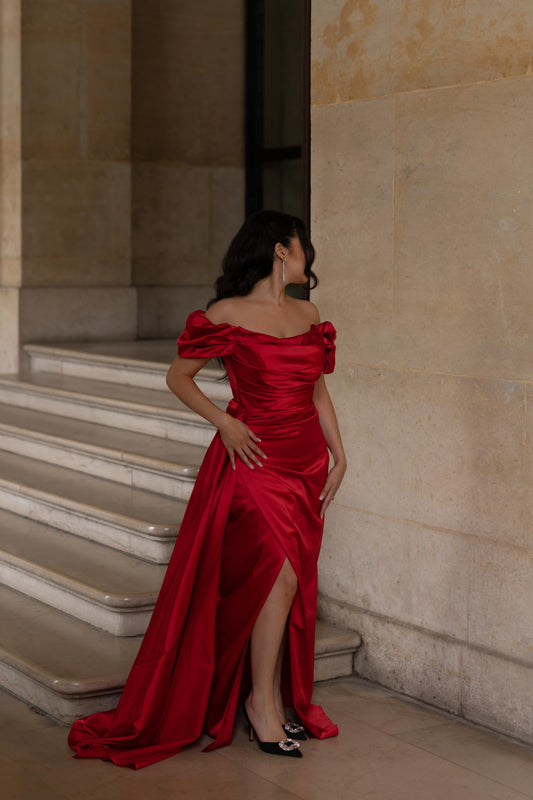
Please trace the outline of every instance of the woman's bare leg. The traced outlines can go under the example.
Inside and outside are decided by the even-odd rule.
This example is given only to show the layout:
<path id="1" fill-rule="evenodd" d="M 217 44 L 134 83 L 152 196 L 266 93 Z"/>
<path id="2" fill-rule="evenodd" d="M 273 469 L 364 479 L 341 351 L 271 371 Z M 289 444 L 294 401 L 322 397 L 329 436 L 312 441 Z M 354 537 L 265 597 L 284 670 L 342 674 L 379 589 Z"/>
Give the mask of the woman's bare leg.
<path id="1" fill-rule="evenodd" d="M 279 651 L 274 674 L 273 685 L 273 689 L 274 703 L 279 720 L 283 724 L 287 723 L 288 721 L 285 711 L 281 690 L 281 677 L 283 660 L 287 636 L 287 630 L 285 626 L 284 633 Z"/>
<path id="2" fill-rule="evenodd" d="M 247 712 L 259 738 L 263 741 L 273 742 L 286 738 L 276 708 L 274 697 L 274 678 L 287 619 L 297 588 L 297 577 L 289 561 L 286 559 L 268 597 L 255 622 L 251 637 L 251 657 L 252 689 L 246 703 Z"/>

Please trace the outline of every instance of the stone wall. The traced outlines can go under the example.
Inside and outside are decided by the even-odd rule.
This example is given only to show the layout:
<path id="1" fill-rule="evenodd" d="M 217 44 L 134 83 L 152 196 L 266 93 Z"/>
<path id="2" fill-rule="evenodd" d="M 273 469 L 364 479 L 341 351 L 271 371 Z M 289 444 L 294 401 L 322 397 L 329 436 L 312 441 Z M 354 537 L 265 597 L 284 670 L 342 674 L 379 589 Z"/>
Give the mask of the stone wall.
<path id="1" fill-rule="evenodd" d="M 174 337 L 182 329 L 188 311 L 206 303 L 219 270 L 221 257 L 244 218 L 244 1 L 236 0 L 222 4 L 209 0 L 172 4 L 158 0 L 7 0 L 0 8 L 0 104 L 1 120 L 0 171 L 0 309 L 1 319 L 0 372 L 16 371 L 20 344 L 28 342 Z"/>
<path id="2" fill-rule="evenodd" d="M 220 271 L 221 258 L 244 217 L 244 0 L 229 0 L 224 3 L 211 0 L 172 4 L 161 0 L 133 0 L 133 124 L 132 128 L 133 188 L 133 284 L 138 287 L 138 333 L 141 338 L 175 337 L 184 326 L 188 311 L 204 306 L 213 293 L 213 284 Z"/>
<path id="3" fill-rule="evenodd" d="M 131 29 L 131 0 L 22 0 L 21 53 L 22 241 L 23 260 L 20 305 L 21 341 L 134 338 L 136 325 L 136 292 L 131 287 L 131 188 L 130 141 Z"/>
<path id="4" fill-rule="evenodd" d="M 365 643 L 356 668 L 366 678 L 533 743 L 533 627 L 532 445 L 533 365 L 533 135 L 532 14 L 530 0 L 476 0 L 472 3 L 312 0 L 312 235 L 318 251 L 317 269 L 322 282 L 315 296 L 324 319 L 332 319 L 338 330 L 338 368 L 327 381 L 337 406 L 350 465 L 345 481 L 328 516 L 320 567 L 321 614 L 360 631 Z"/>

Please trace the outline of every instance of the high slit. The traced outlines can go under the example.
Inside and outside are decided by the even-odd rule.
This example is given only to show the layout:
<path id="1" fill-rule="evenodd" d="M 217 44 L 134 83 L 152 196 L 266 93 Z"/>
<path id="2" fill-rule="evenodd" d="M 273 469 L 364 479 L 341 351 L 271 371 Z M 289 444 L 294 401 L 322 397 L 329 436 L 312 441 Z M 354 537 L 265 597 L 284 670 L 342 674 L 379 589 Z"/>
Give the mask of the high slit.
<path id="1" fill-rule="evenodd" d="M 224 357 L 233 395 L 226 412 L 244 421 L 258 435 L 268 459 L 252 470 L 236 457 L 236 470 L 232 469 L 220 436 L 217 431 L 202 462 L 150 623 L 116 709 L 97 713 L 73 723 L 68 742 L 80 758 L 100 758 L 137 769 L 176 753 L 206 732 L 215 739 L 204 750 L 211 750 L 230 743 L 238 704 L 249 689 L 249 646 L 252 627 L 287 558 L 299 583 L 288 614 L 285 653 L 281 670 L 284 704 L 293 707 L 310 734 L 322 739 L 338 734 L 338 729 L 320 707 L 312 704 L 317 586 L 317 564 L 323 529 L 319 497 L 329 466 L 328 450 L 312 398 L 314 384 L 322 372 L 333 371 L 335 330 L 329 321 L 315 325 L 303 335 L 281 339 L 224 324 L 213 325 L 200 310 L 190 313 L 184 333 L 177 339 L 180 356 L 195 358 Z"/>

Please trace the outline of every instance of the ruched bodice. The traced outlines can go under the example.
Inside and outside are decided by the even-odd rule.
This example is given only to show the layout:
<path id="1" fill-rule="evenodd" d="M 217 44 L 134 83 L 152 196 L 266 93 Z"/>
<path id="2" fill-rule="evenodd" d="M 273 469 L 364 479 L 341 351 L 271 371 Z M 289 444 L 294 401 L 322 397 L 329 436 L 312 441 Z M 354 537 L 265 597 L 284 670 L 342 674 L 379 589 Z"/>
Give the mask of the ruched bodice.
<path id="1" fill-rule="evenodd" d="M 237 706 L 250 689 L 249 644 L 253 625 L 286 559 L 291 563 L 299 582 L 287 624 L 287 645 L 281 678 L 285 704 L 293 707 L 310 733 L 320 739 L 337 735 L 338 729 L 321 708 L 312 703 L 317 582 L 317 564 L 323 529 L 319 496 L 327 476 L 329 453 L 313 399 L 314 386 L 322 372 L 334 371 L 335 330 L 330 322 L 315 324 L 302 334 L 283 339 L 228 324 L 212 324 L 201 310 L 192 311 L 178 340 L 178 352 L 183 357 L 201 359 L 223 356 L 233 393 L 227 412 L 245 421 L 261 440 L 261 448 L 267 456 L 261 468 L 251 469 L 238 457 L 233 470 L 219 432 L 215 434 L 202 463 L 152 617 L 117 708 L 76 721 L 68 738 L 78 757 L 110 760 L 117 764 L 139 768 L 172 755 L 207 732 L 214 740 L 207 750 L 230 743 Z"/>
<path id="2" fill-rule="evenodd" d="M 292 421 L 313 413 L 313 392 L 316 381 L 322 372 L 328 373 L 334 370 L 336 328 L 328 321 L 311 325 L 310 330 L 292 337 L 277 337 L 224 323 L 216 324 L 210 322 L 202 310 L 195 310 L 188 316 L 185 330 L 178 340 L 178 353 L 184 357 L 205 358 L 221 354 L 224 358 L 234 400 L 229 410 L 241 410 L 239 416 L 248 419 L 266 418 L 270 415 L 290 417 Z"/>

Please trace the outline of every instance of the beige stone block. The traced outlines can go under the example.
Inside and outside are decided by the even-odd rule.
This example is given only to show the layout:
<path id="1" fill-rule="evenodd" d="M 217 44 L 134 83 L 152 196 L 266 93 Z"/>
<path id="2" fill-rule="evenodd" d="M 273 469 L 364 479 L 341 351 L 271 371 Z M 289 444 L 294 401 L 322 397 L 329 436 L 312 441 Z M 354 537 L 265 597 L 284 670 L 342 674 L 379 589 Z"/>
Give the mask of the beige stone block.
<path id="1" fill-rule="evenodd" d="M 354 99 L 373 97 L 391 93 L 392 80 L 388 66 L 391 56 L 391 10 L 389 0 L 322 0 L 314 2 L 311 17 L 311 104 L 333 104 Z"/>
<path id="2" fill-rule="evenodd" d="M 360 512 L 334 504 L 327 511 L 326 527 L 319 563 L 319 592 L 332 599 L 387 618 L 465 640 L 468 633 L 468 607 L 469 541 L 467 537 Z"/>
<path id="3" fill-rule="evenodd" d="M 20 37 L 20 24 L 21 0 L 10 0 L 10 3 L 3 3 L 0 18 L 0 35 L 8 39 Z"/>
<path id="4" fill-rule="evenodd" d="M 126 340 L 136 338 L 136 290 L 132 288 L 72 288 L 25 288 L 21 290 L 20 307 L 20 332 L 21 342 Z"/>
<path id="5" fill-rule="evenodd" d="M 131 129 L 131 0 L 120 0 L 97 2 L 93 1 L 85 6 L 85 38 L 87 69 L 87 150 L 89 158 L 117 160 L 129 158 Z"/>
<path id="6" fill-rule="evenodd" d="M 21 185 L 20 100 L 20 2 L 16 0 L 8 4 L 4 3 L 0 9 L 0 286 L 18 286 L 20 281 L 21 227 L 20 219 Z M 7 308 L 11 306 L 11 300 L 3 299 L 4 312 L 8 314 Z M 1 357 L 5 363 L 5 354 Z"/>
<path id="7" fill-rule="evenodd" d="M 436 0 L 414 3 L 395 0 L 324 0 L 313 5 L 312 24 L 312 103 L 328 104 L 434 87 L 487 81 L 525 74 L 532 59 L 533 14 L 528 0 L 517 0 L 503 8 L 500 0 L 474 0 L 456 3 Z"/>
<path id="8" fill-rule="evenodd" d="M 533 743 L 533 716 L 531 712 L 533 705 L 533 671 L 531 663 L 523 663 L 493 656 L 481 650 L 465 648 L 462 657 L 464 677 L 462 691 L 462 708 L 464 716 L 469 719 L 505 734 Z"/>
<path id="9" fill-rule="evenodd" d="M 393 165 L 393 101 L 388 98 L 364 103 L 352 103 L 313 109 L 311 119 L 312 156 L 311 161 L 311 234 L 317 253 L 314 268 L 321 282 L 312 297 L 319 305 L 322 319 L 331 319 L 338 329 L 339 357 L 352 357 L 355 342 L 359 359 L 372 362 L 374 356 L 389 351 L 393 316 L 393 240 L 392 217 Z"/>
<path id="10" fill-rule="evenodd" d="M 21 162 L 19 157 L 5 158 L 3 152 L 0 157 L 0 252 L 2 259 L 8 259 L 13 263 L 20 259 L 21 251 Z M 2 278 L 1 283 L 7 282 Z"/>
<path id="11" fill-rule="evenodd" d="M 22 121 L 23 153 L 25 158 L 40 157 L 52 157 L 71 158 L 80 155 L 80 109 L 83 105 L 83 87 L 84 65 L 82 51 L 82 9 L 80 4 L 61 0 L 26 0 L 22 5 Z"/>
<path id="12" fill-rule="evenodd" d="M 199 308 L 204 310 L 208 301 L 214 294 L 213 288 L 209 286 L 164 286 L 162 287 L 139 287 L 138 292 L 138 338 L 143 339 L 177 338 L 184 328 L 187 317 L 191 311 Z"/>
<path id="13" fill-rule="evenodd" d="M 453 713 L 461 713 L 462 656 L 463 646 L 452 639 L 434 635 L 429 631 L 405 625 L 319 596 L 318 608 L 320 619 L 358 631 L 364 642 L 355 655 L 354 664 L 354 674 Z"/>
<path id="14" fill-rule="evenodd" d="M 533 272 L 530 265 L 533 252 L 533 144 L 528 123 L 533 109 L 533 78 L 429 93 L 404 96 L 396 101 L 396 126 L 394 340 L 388 352 L 383 349 L 376 362 L 440 371 L 516 379 L 533 377 L 531 342 L 533 338 Z"/>
<path id="15" fill-rule="evenodd" d="M 20 117 L 21 45 L 20 0 L 11 0 L 11 2 L 2 4 L 0 10 L 0 152 L 3 160 L 6 155 L 6 148 L 12 148 L 15 144 L 17 157 L 20 157 Z"/>
<path id="16" fill-rule="evenodd" d="M 57 160 L 25 162 L 23 172 L 24 192 L 23 209 L 24 285 L 130 285 L 130 259 L 130 169 L 129 164 Z"/>
<path id="17" fill-rule="evenodd" d="M 477 646 L 491 649 L 511 658 L 525 660 L 533 669 L 533 629 L 531 624 L 533 603 L 533 551 L 523 548 L 503 546 L 493 542 L 485 543 L 475 539 L 469 543 L 469 553 L 465 560 L 469 562 L 469 570 L 464 587 L 468 587 L 468 641 Z"/>
<path id="18" fill-rule="evenodd" d="M 329 378 L 330 390 L 336 406 L 347 451 L 348 471 L 336 497 L 339 504 L 433 527 L 474 534 L 503 542 L 524 545 L 526 538 L 524 519 L 525 450 L 524 435 L 525 396 L 523 385 L 502 381 L 492 381 L 352 366 L 344 363 Z"/>
<path id="19" fill-rule="evenodd" d="M 225 3 L 203 2 L 185 10 L 167 3 L 157 3 L 144 0 L 135 4 L 133 12 L 133 151 L 135 160 L 150 160 L 163 159 L 199 165 L 241 166 L 244 160 L 244 3 L 240 0 L 229 0 Z"/>
<path id="20" fill-rule="evenodd" d="M 211 282 L 210 247 L 210 168 L 188 167 L 166 164 L 134 164 L 133 169 L 133 217 L 132 221 L 133 251 L 133 272 L 135 285 L 163 285 L 188 284 L 195 285 Z"/>
<path id="21" fill-rule="evenodd" d="M 18 369 L 19 345 L 19 290 L 16 288 L 0 288 L 0 373 L 16 373 Z"/>
<path id="22" fill-rule="evenodd" d="M 499 0 L 470 0 L 466 2 L 442 2 L 438 0 L 427 0 L 421 3 L 393 2 L 391 19 L 394 42 L 389 63 L 395 93 L 428 87 L 488 81 L 524 74 L 531 63 L 532 51 L 533 17 L 529 0 L 515 0 L 511 3 L 503 3 Z"/>
<path id="23" fill-rule="evenodd" d="M 22 261 L 20 257 L 8 257 L 0 256 L 0 286 L 7 287 L 18 287 L 21 285 Z"/>

